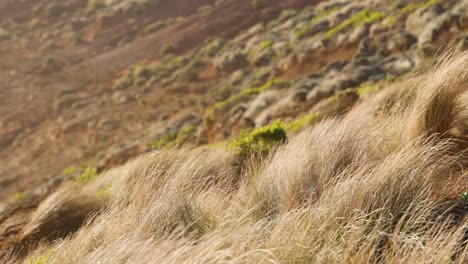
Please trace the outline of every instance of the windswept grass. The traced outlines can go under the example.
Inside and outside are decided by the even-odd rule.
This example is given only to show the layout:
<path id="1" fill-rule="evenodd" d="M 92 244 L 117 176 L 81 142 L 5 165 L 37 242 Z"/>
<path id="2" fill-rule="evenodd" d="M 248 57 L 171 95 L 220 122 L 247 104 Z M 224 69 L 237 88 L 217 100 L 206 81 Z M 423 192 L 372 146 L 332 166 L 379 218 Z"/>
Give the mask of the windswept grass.
<path id="1" fill-rule="evenodd" d="M 459 121 L 467 116 L 468 53 L 448 59 L 432 72 L 385 88 L 355 107 L 344 116 L 327 119 L 303 131 L 272 151 L 266 156 L 245 161 L 241 176 L 234 167 L 236 156 L 226 148 L 185 149 L 163 150 L 139 157 L 120 168 L 113 169 L 88 184 L 68 186 L 46 199 L 40 206 L 26 229 L 29 240 L 47 237 L 55 230 L 65 232 L 63 223 L 86 223 L 73 235 L 43 246 L 45 252 L 52 252 L 47 263 L 467 263 L 468 255 L 466 209 L 460 204 L 460 194 L 447 187 L 456 182 L 467 168 L 466 139 Z M 279 135 L 282 127 L 276 125 L 254 134 Z M 105 200 L 95 193 L 106 187 Z M 95 214 L 83 221 L 83 213 Z"/>

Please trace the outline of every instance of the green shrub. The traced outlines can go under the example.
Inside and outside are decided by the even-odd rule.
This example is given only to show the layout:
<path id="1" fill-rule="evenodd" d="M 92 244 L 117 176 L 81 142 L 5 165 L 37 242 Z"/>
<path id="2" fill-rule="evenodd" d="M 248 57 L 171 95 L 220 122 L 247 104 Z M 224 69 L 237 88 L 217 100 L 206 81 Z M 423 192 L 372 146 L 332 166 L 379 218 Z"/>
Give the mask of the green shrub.
<path id="1" fill-rule="evenodd" d="M 162 148 L 169 145 L 170 143 L 174 141 L 177 136 L 177 134 L 175 131 L 171 130 L 162 135 L 157 141 L 152 144 L 153 148 L 158 149 Z"/>
<path id="2" fill-rule="evenodd" d="M 98 177 L 97 168 L 91 165 L 88 165 L 85 169 L 83 173 L 75 179 L 75 181 L 82 184 L 87 183 L 94 180 L 94 179 Z"/>
<path id="3" fill-rule="evenodd" d="M 301 39 L 308 34 L 310 30 L 310 26 L 306 25 L 301 27 L 297 29 L 296 29 L 294 33 L 296 38 L 299 39 Z"/>
<path id="4" fill-rule="evenodd" d="M 326 38 L 330 38 L 334 36 L 335 34 L 344 30 L 350 27 L 356 27 L 360 26 L 364 24 L 371 23 L 375 21 L 380 20 L 385 17 L 385 13 L 371 11 L 367 8 L 363 10 L 353 15 L 353 16 L 339 24 L 339 25 L 329 30 L 326 34 Z"/>
<path id="5" fill-rule="evenodd" d="M 243 131 L 236 140 L 233 141 L 230 145 L 231 148 L 236 150 L 238 155 L 241 160 L 246 160 L 249 156 L 258 154 L 263 155 L 270 153 L 271 148 L 278 144 L 286 142 L 287 138 L 285 126 L 281 121 L 276 121 L 270 125 L 259 128 L 252 131 L 251 132 Z"/>
<path id="6" fill-rule="evenodd" d="M 193 125 L 189 125 L 180 130 L 175 139 L 174 144 L 177 146 L 187 142 L 187 141 L 193 134 L 197 129 L 197 127 Z"/>
<path id="7" fill-rule="evenodd" d="M 264 41 L 260 43 L 260 47 L 262 50 L 271 48 L 273 44 L 273 41 L 269 40 L 265 40 L 267 41 Z"/>
<path id="8" fill-rule="evenodd" d="M 429 0 L 429 1 L 421 3 L 411 3 L 405 6 L 402 10 L 403 13 L 410 13 L 418 9 L 423 8 L 428 8 L 432 6 L 437 5 L 439 1 L 437 0 Z"/>

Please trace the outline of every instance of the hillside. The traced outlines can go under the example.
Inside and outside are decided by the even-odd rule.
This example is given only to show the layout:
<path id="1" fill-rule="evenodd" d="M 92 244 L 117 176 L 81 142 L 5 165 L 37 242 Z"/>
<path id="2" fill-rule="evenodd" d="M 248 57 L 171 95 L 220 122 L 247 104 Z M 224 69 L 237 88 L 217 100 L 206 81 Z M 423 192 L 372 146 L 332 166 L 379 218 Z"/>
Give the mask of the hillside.
<path id="1" fill-rule="evenodd" d="M 466 171 L 468 159 L 468 0 L 392 1 L 340 1 L 270 0 L 241 1 L 177 0 L 88 0 L 32 0 L 16 1 L 0 0 L 0 201 L 0 262 L 11 263 L 218 263 L 223 262 L 258 263 L 439 263 L 444 262 L 465 263 L 468 258 L 468 175 Z"/>

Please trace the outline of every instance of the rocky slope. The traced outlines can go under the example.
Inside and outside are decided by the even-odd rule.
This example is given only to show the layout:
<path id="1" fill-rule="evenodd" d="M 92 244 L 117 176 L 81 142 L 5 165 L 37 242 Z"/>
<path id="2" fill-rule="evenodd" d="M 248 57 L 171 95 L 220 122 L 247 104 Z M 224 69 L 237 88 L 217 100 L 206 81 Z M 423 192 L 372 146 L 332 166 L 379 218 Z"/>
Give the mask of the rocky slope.
<path id="1" fill-rule="evenodd" d="M 466 50 L 468 46 L 468 0 L 380 1 L 311 1 L 299 0 L 265 1 L 210 0 L 150 1 L 94 1 L 70 0 L 64 1 L 38 0 L 12 1 L 0 0 L 0 116 L 0 197 L 4 201 L 0 206 L 0 245 L 7 245 L 18 237 L 26 220 L 42 200 L 65 182 L 73 180 L 88 170 L 104 171 L 125 162 L 136 155 L 157 149 L 185 144 L 202 145 L 230 141 L 242 131 L 266 126 L 280 119 L 291 135 L 327 117 L 343 115 L 355 104 L 383 86 L 432 66 L 446 50 Z"/>

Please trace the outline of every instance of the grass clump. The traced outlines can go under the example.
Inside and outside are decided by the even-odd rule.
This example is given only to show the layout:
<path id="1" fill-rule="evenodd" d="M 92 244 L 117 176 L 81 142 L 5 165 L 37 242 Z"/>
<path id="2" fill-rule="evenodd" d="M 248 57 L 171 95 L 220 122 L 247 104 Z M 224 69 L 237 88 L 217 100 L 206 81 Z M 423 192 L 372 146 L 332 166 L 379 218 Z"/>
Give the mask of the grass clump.
<path id="1" fill-rule="evenodd" d="M 171 141 L 172 142 L 173 142 L 177 136 L 177 133 L 174 131 L 172 130 L 165 133 L 155 142 L 151 145 L 156 149 L 159 149 L 169 145 Z"/>
<path id="2" fill-rule="evenodd" d="M 88 165 L 83 172 L 83 173 L 76 178 L 75 181 L 81 184 L 84 184 L 92 181 L 98 177 L 97 168 L 91 165 Z"/>
<path id="3" fill-rule="evenodd" d="M 244 131 L 239 135 L 239 137 L 230 144 L 230 147 L 238 151 L 238 155 L 242 160 L 246 159 L 250 156 L 255 154 L 259 154 L 264 155 L 269 153 L 272 147 L 280 143 L 285 143 L 287 139 L 286 131 L 285 126 L 281 121 L 276 121 L 270 125 L 259 128 L 254 130 L 250 132 Z"/>
<path id="4" fill-rule="evenodd" d="M 372 11 L 367 8 L 363 10 L 353 15 L 353 16 L 339 24 L 339 25 L 333 28 L 326 32 L 326 38 L 330 38 L 337 34 L 337 33 L 342 31 L 350 27 L 356 27 L 360 26 L 364 24 L 371 23 L 375 21 L 380 20 L 385 17 L 385 13 Z"/>

